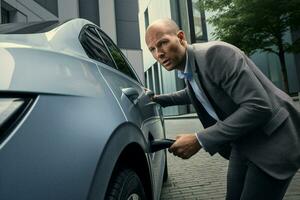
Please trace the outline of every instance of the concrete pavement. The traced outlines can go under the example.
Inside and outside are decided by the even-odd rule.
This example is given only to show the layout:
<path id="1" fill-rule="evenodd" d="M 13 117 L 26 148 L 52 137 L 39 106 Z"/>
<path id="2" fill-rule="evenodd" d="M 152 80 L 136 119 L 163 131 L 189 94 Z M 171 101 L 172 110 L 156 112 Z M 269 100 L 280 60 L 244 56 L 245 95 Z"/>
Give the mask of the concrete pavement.
<path id="1" fill-rule="evenodd" d="M 207 153 L 202 150 L 188 160 L 184 160 L 174 156 L 172 154 L 168 154 L 168 161 L 169 177 L 168 181 L 164 184 L 161 196 L 161 200 L 176 200 L 195 199 L 204 200 L 209 199 L 224 200 L 226 191 L 226 177 L 228 161 L 227 161 L 218 155 L 212 157 Z M 198 119 L 188 116 L 188 118 L 180 119 L 169 119 L 165 120 L 166 128 L 166 134 L 168 138 L 175 138 L 177 134 L 195 132 L 204 129 Z M 284 200 L 300 200 L 300 170 L 294 178 L 288 190 Z"/>

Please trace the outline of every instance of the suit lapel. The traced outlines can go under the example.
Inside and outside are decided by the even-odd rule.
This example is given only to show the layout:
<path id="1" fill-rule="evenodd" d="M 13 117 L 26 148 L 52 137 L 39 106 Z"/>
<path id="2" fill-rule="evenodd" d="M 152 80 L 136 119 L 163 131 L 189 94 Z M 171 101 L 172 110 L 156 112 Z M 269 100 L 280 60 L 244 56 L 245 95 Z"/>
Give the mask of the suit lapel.
<path id="1" fill-rule="evenodd" d="M 192 72 L 193 77 L 198 87 L 202 86 L 203 89 L 210 102 L 214 108 L 219 118 L 219 119 L 223 120 L 226 116 L 224 112 L 222 111 L 211 97 L 202 82 L 201 83 L 199 77 L 199 73 L 200 73 L 198 68 L 204 66 L 197 66 L 202 64 L 198 63 L 196 67 L 196 62 L 194 54 L 194 49 L 192 45 L 188 45 L 187 51 L 188 53 L 189 65 L 191 66 Z M 196 102 L 198 102 L 193 92 L 193 90 L 186 80 L 186 83 L 188 86 L 191 98 L 200 120 L 205 128 L 206 127 L 207 127 L 211 125 L 211 124 L 206 123 L 206 119 L 205 114 L 203 117 L 203 112 L 198 106 Z M 220 155 L 228 160 L 231 153 L 231 148 L 230 144 L 228 144 L 223 146 L 223 147 L 219 152 Z M 202 57 L 201 52 L 197 52 L 197 55 Z"/>
<path id="2" fill-rule="evenodd" d="M 191 66 L 192 74 L 193 77 L 195 81 L 199 88 L 200 88 L 201 85 L 200 82 L 198 74 L 198 69 L 195 65 L 196 60 L 195 62 L 195 60 L 193 47 L 192 45 L 188 45 L 187 50 L 188 54 L 188 58 L 189 62 L 188 64 Z"/>
<path id="3" fill-rule="evenodd" d="M 192 75 L 198 87 L 203 89 L 205 94 L 213 107 L 215 111 L 220 119 L 224 119 L 225 118 L 225 114 L 223 112 L 215 102 L 213 98 L 212 98 L 207 90 L 206 84 L 205 86 L 203 83 L 203 81 L 200 81 L 199 76 L 200 73 L 198 68 L 202 66 L 198 66 L 199 64 L 195 58 L 194 53 L 194 49 L 192 45 L 188 45 L 188 46 L 187 50 L 188 54 L 189 63 L 188 63 L 191 67 L 192 71 Z M 199 54 L 201 54 L 201 51 L 197 51 L 197 55 L 198 56 L 202 57 L 202 55 L 198 55 Z"/>

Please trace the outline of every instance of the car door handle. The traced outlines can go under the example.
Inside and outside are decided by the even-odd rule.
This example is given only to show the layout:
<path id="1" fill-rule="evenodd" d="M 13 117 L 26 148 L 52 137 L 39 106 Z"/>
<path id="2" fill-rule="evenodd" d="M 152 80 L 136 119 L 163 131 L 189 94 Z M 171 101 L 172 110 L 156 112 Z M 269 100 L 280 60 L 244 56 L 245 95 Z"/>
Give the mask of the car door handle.
<path id="1" fill-rule="evenodd" d="M 138 90 L 134 88 L 123 88 L 122 91 L 133 104 L 137 104 L 139 99 L 138 100 L 139 95 Z"/>
<path id="2" fill-rule="evenodd" d="M 154 92 L 148 89 L 145 91 L 145 95 L 150 96 L 148 97 L 154 96 Z"/>
<path id="3" fill-rule="evenodd" d="M 155 95 L 154 92 L 149 89 L 145 88 L 147 89 L 143 89 L 145 90 L 145 95 L 149 97 L 147 98 L 150 98 L 150 100 L 152 96 L 153 97 Z M 160 105 L 155 102 L 151 100 L 145 105 L 150 106 L 151 106 Z"/>
<path id="4" fill-rule="evenodd" d="M 172 139 L 157 139 L 150 142 L 150 152 L 152 153 L 163 149 L 168 148 L 176 141 Z"/>

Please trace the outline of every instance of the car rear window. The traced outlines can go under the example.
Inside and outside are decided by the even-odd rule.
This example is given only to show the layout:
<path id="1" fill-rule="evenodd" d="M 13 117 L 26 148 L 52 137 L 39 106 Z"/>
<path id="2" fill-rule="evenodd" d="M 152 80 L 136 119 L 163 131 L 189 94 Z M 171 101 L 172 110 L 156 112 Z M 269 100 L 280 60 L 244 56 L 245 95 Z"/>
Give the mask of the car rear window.
<path id="1" fill-rule="evenodd" d="M 94 27 L 92 26 L 85 26 L 81 32 L 79 36 L 79 39 L 85 51 L 89 57 L 93 59 L 106 64 L 114 68 L 116 68 L 114 63 L 109 54 L 109 53 L 106 48 L 105 45 L 97 33 Z"/>

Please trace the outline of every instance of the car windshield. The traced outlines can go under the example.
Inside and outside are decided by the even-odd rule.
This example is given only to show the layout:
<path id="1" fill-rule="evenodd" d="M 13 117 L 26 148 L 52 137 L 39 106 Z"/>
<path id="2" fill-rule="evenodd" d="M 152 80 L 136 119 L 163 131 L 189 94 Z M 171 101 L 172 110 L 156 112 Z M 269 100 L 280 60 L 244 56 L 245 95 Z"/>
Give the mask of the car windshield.
<path id="1" fill-rule="evenodd" d="M 60 21 L 54 20 L 56 21 L 45 21 L 39 22 L 19 23 L 13 23 L 1 24 L 0 27 L 0 34 L 24 34 L 41 33 L 49 31 L 57 27 L 66 22 L 67 21 Z"/>

